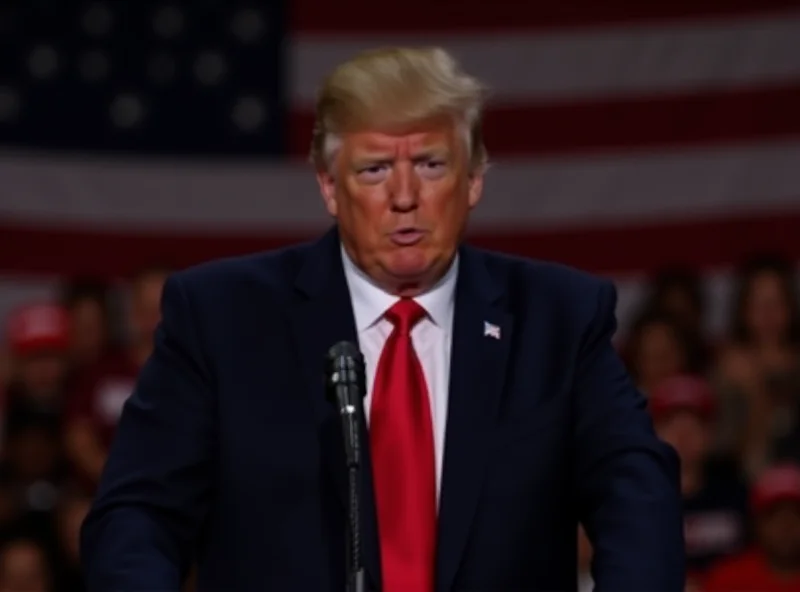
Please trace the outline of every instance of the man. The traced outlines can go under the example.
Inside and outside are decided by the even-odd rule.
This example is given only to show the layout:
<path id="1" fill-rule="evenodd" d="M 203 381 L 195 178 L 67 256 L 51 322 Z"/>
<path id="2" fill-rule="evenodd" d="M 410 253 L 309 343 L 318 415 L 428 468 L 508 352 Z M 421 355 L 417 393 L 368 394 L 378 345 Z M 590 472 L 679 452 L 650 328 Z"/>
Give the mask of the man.
<path id="1" fill-rule="evenodd" d="M 599 591 L 683 590 L 684 566 L 676 455 L 655 437 L 642 397 L 635 391 L 611 345 L 616 297 L 611 285 L 567 268 L 489 253 L 460 245 L 468 215 L 481 196 L 486 157 L 480 131 L 481 87 L 440 49 L 390 49 L 366 53 L 338 67 L 325 82 L 319 97 L 312 155 L 324 203 L 337 226 L 314 244 L 209 264 L 174 275 L 166 283 L 155 349 L 123 414 L 97 499 L 83 530 L 83 554 L 90 591 L 178 590 L 183 569 L 196 557 L 199 590 L 343 591 L 347 488 L 338 417 L 325 399 L 322 372 L 325 351 L 340 340 L 358 341 L 368 368 L 361 540 L 368 589 L 387 592 L 565 590 L 576 589 L 576 524 L 582 519 L 595 547 L 594 578 Z"/>

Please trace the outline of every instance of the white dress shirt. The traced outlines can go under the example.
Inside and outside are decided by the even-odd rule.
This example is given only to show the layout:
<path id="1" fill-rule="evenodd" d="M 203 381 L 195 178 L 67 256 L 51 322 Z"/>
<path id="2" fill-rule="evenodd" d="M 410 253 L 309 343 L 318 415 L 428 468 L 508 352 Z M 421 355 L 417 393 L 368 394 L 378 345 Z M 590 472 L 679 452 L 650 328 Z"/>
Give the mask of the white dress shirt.
<path id="1" fill-rule="evenodd" d="M 429 395 L 434 438 L 437 499 L 440 491 L 446 426 L 455 288 L 458 269 L 457 258 L 444 277 L 430 290 L 413 299 L 428 313 L 411 331 L 412 342 L 423 369 Z M 354 263 L 342 248 L 343 265 L 352 303 L 360 349 L 365 358 L 367 389 L 364 405 L 366 418 L 369 422 L 373 387 L 377 365 L 385 344 L 393 328 L 392 323 L 383 317 L 385 312 L 400 299 L 382 290 L 362 271 Z"/>

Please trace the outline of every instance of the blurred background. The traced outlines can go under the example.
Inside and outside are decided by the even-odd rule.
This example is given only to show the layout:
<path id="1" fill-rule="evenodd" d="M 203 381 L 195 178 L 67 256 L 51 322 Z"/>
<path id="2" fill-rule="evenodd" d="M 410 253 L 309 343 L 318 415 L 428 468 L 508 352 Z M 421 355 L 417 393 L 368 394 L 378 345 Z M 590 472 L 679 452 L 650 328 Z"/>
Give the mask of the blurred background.
<path id="1" fill-rule="evenodd" d="M 683 461 L 686 536 L 691 572 L 686 589 L 732 590 L 732 582 L 747 580 L 752 590 L 800 590 L 800 327 L 797 262 L 800 257 L 800 4 L 795 0 L 701 0 L 522 3 L 517 0 L 409 0 L 380 8 L 367 0 L 259 2 L 238 0 L 144 1 L 1 0 L 0 5 L 0 316 L 5 324 L 0 357 L 0 592 L 79 592 L 76 534 L 97 483 L 122 405 L 150 348 L 161 289 L 167 273 L 207 259 L 266 249 L 316 236 L 328 225 L 305 154 L 309 145 L 315 89 L 328 69 L 363 48 L 392 44 L 436 44 L 448 48 L 493 89 L 485 120 L 485 135 L 493 165 L 470 231 L 475 244 L 576 266 L 614 279 L 619 291 L 618 347 L 649 403 L 658 434 L 675 446 Z M 590 590 L 590 547 L 580 533 L 581 587 Z"/>

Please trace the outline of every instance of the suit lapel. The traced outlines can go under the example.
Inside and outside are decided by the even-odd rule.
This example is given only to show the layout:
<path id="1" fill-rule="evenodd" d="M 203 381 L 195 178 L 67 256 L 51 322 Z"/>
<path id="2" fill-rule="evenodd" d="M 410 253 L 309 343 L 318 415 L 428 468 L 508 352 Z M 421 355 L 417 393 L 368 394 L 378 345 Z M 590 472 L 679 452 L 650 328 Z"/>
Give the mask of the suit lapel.
<path id="1" fill-rule="evenodd" d="M 441 496 L 439 505 L 436 590 L 442 592 L 450 590 L 463 553 L 487 468 L 490 439 L 496 423 L 512 337 L 512 319 L 503 306 L 503 293 L 496 278 L 491 277 L 481 254 L 469 248 L 462 249 L 455 305 L 451 359 L 451 371 Z"/>
<path id="2" fill-rule="evenodd" d="M 321 437 L 320 447 L 323 469 L 339 498 L 343 513 L 347 508 L 347 476 L 340 424 L 331 404 L 326 400 L 323 371 L 325 354 L 333 344 L 345 340 L 358 344 L 352 305 L 341 260 L 338 232 L 334 228 L 316 244 L 311 246 L 295 284 L 296 294 L 290 311 L 295 341 L 303 366 L 302 379 L 306 380 Z M 365 570 L 377 589 L 379 581 L 379 562 L 377 528 L 366 424 L 362 421 L 361 432 L 363 457 L 361 492 L 362 551 Z"/>

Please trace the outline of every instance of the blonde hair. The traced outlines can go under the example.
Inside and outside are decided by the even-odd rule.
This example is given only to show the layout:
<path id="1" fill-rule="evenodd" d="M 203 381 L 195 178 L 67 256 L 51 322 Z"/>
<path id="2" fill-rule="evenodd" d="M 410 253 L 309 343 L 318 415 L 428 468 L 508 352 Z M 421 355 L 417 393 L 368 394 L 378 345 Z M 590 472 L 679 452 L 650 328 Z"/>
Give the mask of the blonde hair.
<path id="1" fill-rule="evenodd" d="M 442 48 L 428 48 L 384 48 L 365 52 L 340 65 L 325 79 L 316 103 L 316 117 L 312 138 L 310 160 L 318 170 L 327 169 L 339 144 L 339 135 L 346 132 L 371 128 L 385 130 L 400 129 L 443 116 L 452 117 L 464 133 L 472 172 L 486 165 L 487 159 L 481 128 L 481 113 L 486 91 L 479 81 L 463 72 L 454 58 Z"/>

